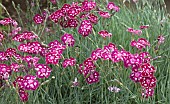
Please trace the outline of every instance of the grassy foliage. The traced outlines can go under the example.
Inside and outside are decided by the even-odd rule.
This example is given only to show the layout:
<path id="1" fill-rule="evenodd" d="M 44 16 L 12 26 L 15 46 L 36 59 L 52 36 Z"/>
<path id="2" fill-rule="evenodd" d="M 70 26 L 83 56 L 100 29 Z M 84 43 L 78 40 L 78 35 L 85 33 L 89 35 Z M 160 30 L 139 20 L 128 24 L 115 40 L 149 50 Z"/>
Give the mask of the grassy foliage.
<path id="1" fill-rule="evenodd" d="M 139 28 L 140 25 L 144 25 L 148 24 L 151 26 L 146 30 L 144 30 L 141 36 L 149 40 L 152 45 L 144 50 L 149 52 L 153 58 L 158 56 L 162 56 L 152 62 L 156 69 L 155 75 L 157 79 L 157 84 L 154 96 L 150 98 L 146 99 L 141 97 L 141 88 L 139 84 L 135 84 L 129 77 L 131 70 L 123 67 L 123 63 L 114 63 L 107 61 L 99 60 L 95 63 L 100 74 L 100 82 L 92 85 L 88 85 L 82 75 L 78 74 L 78 66 L 71 67 L 67 68 L 62 68 L 61 64 L 55 66 L 53 65 L 51 66 L 53 70 L 50 78 L 41 80 L 43 83 L 43 80 L 47 82 L 43 85 L 41 85 L 35 92 L 29 91 L 29 100 L 25 104 L 166 104 L 170 103 L 170 66 L 169 61 L 170 57 L 170 39 L 169 35 L 170 31 L 170 21 L 168 16 L 164 8 L 160 6 L 159 2 L 155 3 L 155 5 L 149 5 L 149 3 L 144 5 L 138 4 L 134 5 L 134 7 L 129 8 L 122 4 L 120 4 L 121 10 L 109 19 L 102 19 L 94 26 L 92 34 L 85 38 L 79 35 L 76 29 L 63 29 L 61 32 L 61 28 L 58 25 L 54 24 L 36 25 L 32 21 L 33 16 L 37 13 L 41 13 L 42 12 L 39 7 L 42 4 L 36 1 L 35 0 L 35 5 L 39 5 L 32 7 L 28 5 L 28 9 L 24 16 L 27 19 L 20 18 L 23 13 L 16 5 L 15 7 L 17 11 L 18 15 L 17 17 L 20 24 L 25 30 L 29 30 L 34 32 L 40 37 L 41 41 L 47 44 L 55 39 L 59 40 L 61 35 L 66 32 L 74 35 L 76 41 L 75 46 L 68 49 L 64 52 L 63 56 L 66 58 L 72 57 L 76 58 L 78 64 L 82 63 L 87 57 L 89 57 L 92 51 L 97 48 L 101 48 L 111 42 L 117 45 L 119 49 L 123 48 L 131 52 L 131 53 L 135 53 L 135 49 L 130 46 L 131 34 L 126 31 L 128 27 Z M 9 87 L 10 88 L 0 89 L 0 104 L 19 104 L 21 103 L 14 89 Z M 165 43 L 161 45 L 157 51 L 154 50 L 157 42 L 157 37 L 162 33 L 165 37 Z M 110 38 L 103 39 L 103 38 L 97 34 L 101 30 L 107 30 L 114 35 Z M 122 90 L 119 93 L 109 92 L 108 87 L 112 85 L 118 87 Z M 77 87 L 71 87 L 72 82 L 76 76 L 80 85 Z M 56 4 L 54 7 L 50 2 L 47 10 L 51 10 L 52 11 L 56 10 Z M 47 26 L 52 30 L 51 33 L 43 32 Z M 99 5 L 104 8 L 106 2 L 103 2 L 97 5 Z M 57 6 L 61 7 L 63 3 L 59 1 Z M 137 39 L 138 35 L 133 38 Z M 43 58 L 41 63 L 44 63 Z M 68 3 L 73 1 L 69 0 Z M 53 75 L 56 78 L 52 78 Z"/>

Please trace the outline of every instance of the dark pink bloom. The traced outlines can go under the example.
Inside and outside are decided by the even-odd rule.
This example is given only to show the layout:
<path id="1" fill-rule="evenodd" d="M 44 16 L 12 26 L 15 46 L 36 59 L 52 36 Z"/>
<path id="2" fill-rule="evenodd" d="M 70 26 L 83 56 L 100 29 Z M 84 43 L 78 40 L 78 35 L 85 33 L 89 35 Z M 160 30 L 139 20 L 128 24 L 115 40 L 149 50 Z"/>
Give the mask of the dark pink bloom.
<path id="1" fill-rule="evenodd" d="M 55 65 L 59 63 L 59 58 L 60 60 L 61 56 L 59 53 L 54 52 L 50 52 L 46 54 L 45 57 L 46 64 L 54 64 Z"/>
<path id="2" fill-rule="evenodd" d="M 144 38 L 140 38 L 139 37 L 138 42 L 146 46 L 150 46 L 150 45 L 149 41 Z"/>
<path id="3" fill-rule="evenodd" d="M 140 26 L 140 29 L 145 29 L 149 28 L 149 25 L 144 25 Z"/>
<path id="4" fill-rule="evenodd" d="M 84 74 L 85 79 L 86 77 L 86 82 L 89 84 L 91 84 L 99 82 L 99 76 L 100 76 L 98 72 L 95 70 L 83 70 Z"/>
<path id="5" fill-rule="evenodd" d="M 92 50 L 91 57 L 94 62 L 95 61 L 102 57 L 101 55 L 102 51 L 103 50 L 99 48 L 97 49 L 93 51 Z"/>
<path id="6" fill-rule="evenodd" d="M 139 38 L 136 42 L 136 40 L 131 41 L 131 43 L 130 43 L 132 47 L 135 47 L 139 49 L 139 50 L 143 50 L 142 49 L 147 47 L 145 46 L 150 46 L 150 44 L 147 40 L 143 38 Z"/>
<path id="7" fill-rule="evenodd" d="M 51 69 L 49 66 L 42 64 L 36 64 L 35 67 L 36 72 L 37 70 L 36 74 L 38 78 L 48 78 L 49 77 L 52 70 Z"/>
<path id="8" fill-rule="evenodd" d="M 145 98 L 147 98 L 154 95 L 154 89 L 152 88 L 143 88 L 142 91 L 142 96 Z"/>
<path id="9" fill-rule="evenodd" d="M 8 78 L 12 71 L 10 67 L 8 65 L 4 64 L 0 64 L 0 76 L 1 74 L 3 79 L 8 79 Z"/>
<path id="10" fill-rule="evenodd" d="M 27 75 L 22 78 L 24 79 L 22 84 L 23 84 L 25 90 L 35 90 L 39 87 L 39 83 L 37 79 L 36 81 L 36 77 L 32 75 Z"/>
<path id="11" fill-rule="evenodd" d="M 41 14 L 36 14 L 33 18 L 33 19 L 36 24 L 40 24 L 44 22 L 44 20 L 43 16 L 39 15 Z"/>
<path id="12" fill-rule="evenodd" d="M 139 35 L 139 37 L 142 33 L 142 31 L 140 30 L 136 30 L 132 28 L 128 28 L 127 31 L 135 35 Z"/>
<path id="13" fill-rule="evenodd" d="M 156 87 L 156 81 L 157 81 L 155 77 L 153 76 L 149 77 L 142 77 L 142 79 L 140 79 L 140 83 L 142 87 L 147 88 L 152 88 Z"/>
<path id="14" fill-rule="evenodd" d="M 88 20 L 83 20 L 81 23 L 79 28 L 78 29 L 78 33 L 85 37 L 89 35 L 92 31 L 92 27 L 93 29 L 91 22 Z"/>
<path id="15" fill-rule="evenodd" d="M 160 44 L 164 43 L 165 39 L 166 38 L 162 35 L 159 35 L 157 39 L 158 40 L 158 44 Z"/>
<path id="16" fill-rule="evenodd" d="M 15 27 L 17 27 L 18 23 L 14 20 L 10 18 L 5 18 L 2 20 L 0 20 L 0 24 L 5 25 L 11 24 Z"/>
<path id="17" fill-rule="evenodd" d="M 20 100 L 24 102 L 28 101 L 28 96 L 29 96 L 27 92 L 22 88 L 19 88 L 19 89 L 18 93 L 19 91 Z"/>
<path id="18" fill-rule="evenodd" d="M 71 6 L 67 12 L 67 16 L 70 18 L 74 18 L 79 15 L 81 11 L 81 7 L 76 4 L 75 4 Z"/>
<path id="19" fill-rule="evenodd" d="M 83 64 L 85 68 L 89 69 L 93 69 L 97 67 L 95 66 L 92 58 L 87 58 L 84 62 Z"/>
<path id="20" fill-rule="evenodd" d="M 16 34 L 13 38 L 13 40 L 20 42 L 23 42 L 25 40 L 31 40 L 38 37 L 39 36 L 37 36 L 33 33 L 28 31 L 24 31 L 24 32 L 20 34 Z"/>
<path id="21" fill-rule="evenodd" d="M 5 54 L 5 52 L 0 52 L 0 61 L 3 61 L 8 60 L 8 59 Z"/>
<path id="22" fill-rule="evenodd" d="M 78 20 L 76 19 L 68 19 L 68 27 L 73 27 L 74 28 L 78 26 Z"/>
<path id="23" fill-rule="evenodd" d="M 65 33 L 61 38 L 61 39 L 64 44 L 64 45 L 73 46 L 74 46 L 75 40 L 72 34 Z"/>
<path id="24" fill-rule="evenodd" d="M 92 1 L 84 0 L 84 2 L 82 2 L 82 7 L 81 7 L 83 11 L 90 11 L 94 9 L 95 9 L 96 5 L 96 3 Z"/>
<path id="25" fill-rule="evenodd" d="M 74 66 L 76 63 L 76 59 L 71 57 L 72 58 L 66 59 L 64 60 L 62 64 L 63 68 L 65 68 L 69 66 Z"/>
<path id="26" fill-rule="evenodd" d="M 67 13 L 71 6 L 70 4 L 64 4 L 61 9 L 63 12 L 63 13 Z"/>
<path id="27" fill-rule="evenodd" d="M 91 13 L 91 14 L 88 15 L 88 20 L 89 18 L 90 22 L 96 24 L 98 21 L 98 17 L 95 15 Z"/>
<path id="28" fill-rule="evenodd" d="M 141 71 L 135 71 L 137 72 L 132 72 L 130 75 L 130 79 L 134 81 L 135 82 L 139 82 L 142 78 Z"/>
<path id="29" fill-rule="evenodd" d="M 17 77 L 13 83 L 14 87 L 23 88 L 24 88 L 23 82 L 24 80 L 24 78 L 20 76 L 18 77 Z M 18 85 L 18 86 L 17 87 L 17 85 Z"/>
<path id="30" fill-rule="evenodd" d="M 111 37 L 112 35 L 112 34 L 105 30 L 102 30 L 97 33 L 103 37 L 103 38 L 107 37 Z"/>
<path id="31" fill-rule="evenodd" d="M 116 50 L 112 52 L 111 57 L 113 58 L 111 58 L 113 62 L 118 62 L 122 60 L 123 62 L 123 58 L 121 52 L 117 50 Z"/>
<path id="32" fill-rule="evenodd" d="M 56 11 L 52 13 L 49 17 L 53 22 L 57 23 L 59 19 L 61 19 L 64 15 L 63 11 L 59 9 L 59 10 Z"/>
<path id="33" fill-rule="evenodd" d="M 16 54 L 16 49 L 12 48 L 8 48 L 5 52 L 5 56 L 7 57 L 11 57 Z"/>
<path id="34" fill-rule="evenodd" d="M 20 65 L 17 63 L 12 63 L 10 66 L 11 70 L 13 70 L 15 72 L 19 72 L 19 69 L 25 65 L 20 64 L 22 65 Z"/>
<path id="35" fill-rule="evenodd" d="M 100 11 L 98 12 L 101 17 L 106 18 L 110 18 L 111 14 L 110 16 L 109 12 Z"/>
<path id="36" fill-rule="evenodd" d="M 113 10 L 117 12 L 119 12 L 120 8 L 113 3 L 114 2 L 109 2 L 107 6 L 108 11 L 109 10 Z"/>

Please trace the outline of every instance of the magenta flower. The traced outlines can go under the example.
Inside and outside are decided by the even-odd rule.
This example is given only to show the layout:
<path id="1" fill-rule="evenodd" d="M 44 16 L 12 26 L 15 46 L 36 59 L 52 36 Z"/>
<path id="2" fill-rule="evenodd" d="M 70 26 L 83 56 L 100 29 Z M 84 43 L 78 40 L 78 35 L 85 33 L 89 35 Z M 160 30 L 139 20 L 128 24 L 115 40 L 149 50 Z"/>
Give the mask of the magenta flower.
<path id="1" fill-rule="evenodd" d="M 103 50 L 99 48 L 97 49 L 93 51 L 92 50 L 91 57 L 94 62 L 95 61 L 102 57 L 101 54 Z"/>
<path id="2" fill-rule="evenodd" d="M 130 75 L 130 79 L 134 81 L 134 82 L 138 82 L 142 79 L 142 75 L 141 71 L 135 71 L 137 72 L 132 72 Z"/>
<path id="3" fill-rule="evenodd" d="M 140 26 L 140 29 L 145 29 L 149 28 L 149 25 L 144 25 Z"/>
<path id="4" fill-rule="evenodd" d="M 106 18 L 110 18 L 111 14 L 110 16 L 109 12 L 100 11 L 98 12 L 101 17 Z"/>
<path id="5" fill-rule="evenodd" d="M 84 2 L 82 2 L 82 7 L 81 7 L 83 11 L 90 11 L 96 8 L 96 3 L 92 1 L 84 0 Z"/>
<path id="6" fill-rule="evenodd" d="M 41 14 L 36 14 L 33 18 L 33 19 L 36 24 L 40 24 L 44 22 L 44 20 L 43 16 L 39 15 Z"/>
<path id="7" fill-rule="evenodd" d="M 25 40 L 31 40 L 38 37 L 39 36 L 37 36 L 33 33 L 28 31 L 24 31 L 24 32 L 20 34 L 16 34 L 13 38 L 13 40 L 20 42 L 23 42 Z"/>
<path id="8" fill-rule="evenodd" d="M 51 68 L 46 65 L 42 64 L 36 64 L 35 67 L 36 72 L 37 70 L 36 74 L 38 78 L 48 78 L 49 77 L 52 70 L 51 69 Z"/>
<path id="9" fill-rule="evenodd" d="M 54 52 L 50 52 L 46 54 L 45 57 L 46 64 L 54 64 L 55 65 L 59 63 L 59 58 L 60 60 L 61 56 L 59 53 Z"/>
<path id="10" fill-rule="evenodd" d="M 142 33 L 142 31 L 140 30 L 136 30 L 132 28 L 128 28 L 127 31 L 135 35 L 136 35 L 140 36 Z"/>
<path id="11" fill-rule="evenodd" d="M 0 61 L 3 61 L 8 60 L 8 59 L 5 54 L 5 52 L 0 52 Z"/>
<path id="12" fill-rule="evenodd" d="M 76 63 L 76 59 L 71 57 L 72 58 L 66 59 L 62 62 L 63 69 L 64 68 L 65 68 L 69 66 L 74 66 Z"/>
<path id="13" fill-rule="evenodd" d="M 67 22 L 68 27 L 71 27 L 76 28 L 78 25 L 78 20 L 76 19 L 68 19 L 68 24 Z"/>
<path id="14" fill-rule="evenodd" d="M 16 54 L 16 49 L 12 48 L 8 48 L 5 52 L 5 56 L 7 57 L 11 57 Z"/>
<path id="15" fill-rule="evenodd" d="M 86 77 L 86 82 L 89 84 L 91 84 L 99 82 L 99 76 L 100 76 L 98 72 L 95 70 L 89 70 L 85 69 L 87 70 L 83 70 L 84 74 L 85 79 Z"/>
<path id="16" fill-rule="evenodd" d="M 57 23 L 59 19 L 61 19 L 64 15 L 63 11 L 59 9 L 59 10 L 56 11 L 52 13 L 49 17 L 53 22 Z"/>
<path id="17" fill-rule="evenodd" d="M 0 76 L 2 76 L 2 78 L 6 80 L 7 79 L 9 78 L 9 74 L 10 76 L 12 71 L 9 66 L 5 64 L 0 64 Z"/>
<path id="18" fill-rule="evenodd" d="M 81 11 L 81 7 L 80 6 L 79 7 L 76 3 L 72 5 L 67 12 L 67 15 L 68 17 L 73 19 L 74 18 L 79 15 Z"/>
<path id="19" fill-rule="evenodd" d="M 28 101 L 28 95 L 29 97 L 28 93 L 24 90 L 25 89 L 19 88 L 19 89 L 18 93 L 19 91 L 20 100 L 24 102 Z"/>
<path id="20" fill-rule="evenodd" d="M 23 84 L 25 90 L 35 90 L 39 87 L 39 83 L 37 79 L 36 81 L 36 77 L 32 75 L 27 75 L 22 78 L 24 79 L 22 84 Z"/>
<path id="21" fill-rule="evenodd" d="M 91 13 L 91 14 L 88 15 L 88 20 L 89 18 L 90 22 L 96 24 L 98 21 L 98 17 L 95 15 Z"/>
<path id="22" fill-rule="evenodd" d="M 114 10 L 115 12 L 119 12 L 120 8 L 113 3 L 114 2 L 109 2 L 107 6 L 107 9 L 110 10 Z"/>
<path id="23" fill-rule="evenodd" d="M 61 39 L 64 44 L 64 45 L 73 46 L 74 46 L 75 40 L 72 34 L 65 33 L 61 38 Z"/>
<path id="24" fill-rule="evenodd" d="M 103 37 L 104 38 L 113 36 L 112 35 L 112 34 L 105 30 L 102 30 L 97 33 Z"/>
<path id="25" fill-rule="evenodd" d="M 154 95 L 154 89 L 152 88 L 143 88 L 142 91 L 142 96 L 145 98 L 147 98 Z"/>
<path id="26" fill-rule="evenodd" d="M 139 38 L 136 42 L 136 40 L 131 41 L 131 43 L 130 43 L 132 47 L 135 47 L 139 49 L 139 50 L 143 50 L 142 49 L 147 47 L 145 46 L 150 46 L 150 44 L 147 40 L 143 38 Z"/>
<path id="27" fill-rule="evenodd" d="M 0 20 L 0 24 L 5 25 L 12 24 L 12 26 L 17 27 L 18 23 L 14 20 L 10 18 L 5 18 L 2 20 Z"/>
<path id="28" fill-rule="evenodd" d="M 116 62 L 123 61 L 122 53 L 117 50 L 116 50 L 112 52 L 111 57 L 113 58 L 111 58 L 113 62 Z"/>
<path id="29" fill-rule="evenodd" d="M 22 65 L 20 65 L 17 63 L 12 63 L 10 66 L 11 70 L 13 70 L 15 72 L 19 72 L 19 69 L 25 65 L 20 64 Z"/>
<path id="30" fill-rule="evenodd" d="M 156 81 L 157 81 L 155 77 L 153 76 L 151 77 L 142 77 L 142 79 L 140 81 L 141 86 L 145 88 L 152 88 L 156 87 Z"/>
<path id="31" fill-rule="evenodd" d="M 80 25 L 78 29 L 78 33 L 82 35 L 84 37 L 88 36 L 92 31 L 92 27 L 93 29 L 91 22 L 88 20 L 83 20 Z"/>
<path id="32" fill-rule="evenodd" d="M 158 44 L 160 44 L 164 43 L 165 39 L 166 38 L 162 35 L 159 35 L 157 39 L 158 40 Z"/>

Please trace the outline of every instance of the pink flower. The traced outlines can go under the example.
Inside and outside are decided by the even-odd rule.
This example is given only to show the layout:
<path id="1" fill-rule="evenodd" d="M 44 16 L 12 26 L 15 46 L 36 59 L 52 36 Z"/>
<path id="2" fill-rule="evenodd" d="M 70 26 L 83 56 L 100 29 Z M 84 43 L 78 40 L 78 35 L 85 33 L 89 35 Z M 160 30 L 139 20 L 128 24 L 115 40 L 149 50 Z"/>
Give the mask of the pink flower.
<path id="1" fill-rule="evenodd" d="M 145 46 L 150 46 L 150 44 L 147 40 L 143 38 L 139 38 L 136 42 L 136 40 L 131 41 L 131 43 L 130 43 L 132 47 L 135 47 L 139 49 L 139 50 L 143 50 L 142 49 L 147 47 Z"/>
<path id="2" fill-rule="evenodd" d="M 67 15 L 68 17 L 73 19 L 74 18 L 79 15 L 81 11 L 81 7 L 80 6 L 79 7 L 76 3 L 72 5 L 67 12 Z"/>
<path id="3" fill-rule="evenodd" d="M 15 27 L 17 27 L 18 23 L 14 20 L 10 18 L 5 18 L 2 20 L 0 20 L 0 24 L 5 25 L 11 24 Z"/>
<path id="4" fill-rule="evenodd" d="M 109 12 L 100 11 L 98 12 L 101 17 L 106 18 L 110 18 L 111 14 L 110 16 Z"/>
<path id="5" fill-rule="evenodd" d="M 92 27 L 93 29 L 91 22 L 88 20 L 83 20 L 80 25 L 78 29 L 78 33 L 82 35 L 84 37 L 88 36 L 92 31 Z"/>
<path id="6" fill-rule="evenodd" d="M 74 28 L 78 26 L 78 20 L 76 19 L 68 19 L 68 27 L 73 27 Z"/>
<path id="7" fill-rule="evenodd" d="M 45 57 L 46 64 L 54 64 L 55 65 L 59 63 L 59 58 L 60 60 L 61 56 L 59 53 L 55 52 L 50 52 L 46 54 Z"/>
<path id="8" fill-rule="evenodd" d="M 96 3 L 92 1 L 84 0 L 84 2 L 82 2 L 82 7 L 81 7 L 83 11 L 90 11 L 94 9 L 95 9 L 96 5 Z"/>
<path id="9" fill-rule="evenodd" d="M 72 34 L 65 33 L 61 38 L 61 39 L 64 44 L 64 45 L 73 46 L 74 46 L 75 40 Z"/>
<path id="10" fill-rule="evenodd" d="M 109 2 L 107 6 L 108 11 L 109 10 L 113 10 L 117 12 L 121 9 L 112 2 Z"/>
<path id="11" fill-rule="evenodd" d="M 4 61 L 8 60 L 8 59 L 5 54 L 5 52 L 0 52 L 0 61 Z"/>
<path id="12" fill-rule="evenodd" d="M 37 70 L 36 74 L 38 78 L 48 78 L 49 77 L 52 70 L 51 69 L 51 68 L 46 65 L 42 64 L 36 64 L 35 67 L 36 72 Z"/>
<path id="13" fill-rule="evenodd" d="M 33 18 L 33 19 L 36 24 L 40 24 L 44 22 L 44 18 L 39 14 L 36 14 Z"/>
<path id="14" fill-rule="evenodd" d="M 97 33 L 103 37 L 103 38 L 107 37 L 111 37 L 112 35 L 112 34 L 105 30 L 102 30 Z"/>
<path id="15" fill-rule="evenodd" d="M 36 81 L 36 77 L 32 75 L 27 75 L 23 77 L 23 81 L 22 84 L 25 90 L 35 90 L 39 87 L 39 83 L 37 79 Z"/>
<path id="16" fill-rule="evenodd" d="M 59 10 L 56 11 L 52 13 L 49 17 L 53 22 L 57 23 L 59 19 L 61 19 L 64 15 L 63 11 L 59 9 Z"/>
<path id="17" fill-rule="evenodd" d="M 98 17 L 95 15 L 91 13 L 91 14 L 88 15 L 88 20 L 89 18 L 90 22 L 96 24 L 98 21 Z"/>
<path id="18" fill-rule="evenodd" d="M 11 57 L 16 54 L 16 49 L 12 48 L 8 48 L 5 52 L 5 56 L 7 57 Z"/>
<path id="19" fill-rule="evenodd" d="M 158 40 L 158 44 L 160 44 L 164 43 L 165 39 L 166 38 L 162 35 L 159 35 L 157 39 Z"/>
<path id="20" fill-rule="evenodd" d="M 149 25 L 144 25 L 140 26 L 140 29 L 145 29 L 149 28 Z"/>
<path id="21" fill-rule="evenodd" d="M 127 31 L 135 35 L 139 35 L 139 37 L 142 33 L 142 31 L 140 30 L 136 30 L 132 28 L 128 28 Z"/>
<path id="22" fill-rule="evenodd" d="M 28 101 L 28 94 L 24 89 L 20 88 L 19 87 L 19 91 L 17 92 L 19 92 L 20 100 L 24 102 Z"/>
<path id="23" fill-rule="evenodd" d="M 142 96 L 145 98 L 147 98 L 154 95 L 154 89 L 152 88 L 143 88 L 142 91 Z"/>
<path id="24" fill-rule="evenodd" d="M 64 60 L 62 64 L 63 68 L 65 68 L 69 66 L 74 66 L 76 63 L 76 59 L 71 57 L 72 58 L 66 59 Z"/>
<path id="25" fill-rule="evenodd" d="M 91 84 L 99 82 L 99 76 L 100 76 L 98 72 L 95 70 L 83 70 L 84 72 L 84 77 L 86 78 L 86 82 L 89 84 Z"/>
<path id="26" fill-rule="evenodd" d="M 156 87 L 156 81 L 157 81 L 155 77 L 153 76 L 149 77 L 142 77 L 142 79 L 140 81 L 141 86 L 145 88 L 152 88 Z"/>

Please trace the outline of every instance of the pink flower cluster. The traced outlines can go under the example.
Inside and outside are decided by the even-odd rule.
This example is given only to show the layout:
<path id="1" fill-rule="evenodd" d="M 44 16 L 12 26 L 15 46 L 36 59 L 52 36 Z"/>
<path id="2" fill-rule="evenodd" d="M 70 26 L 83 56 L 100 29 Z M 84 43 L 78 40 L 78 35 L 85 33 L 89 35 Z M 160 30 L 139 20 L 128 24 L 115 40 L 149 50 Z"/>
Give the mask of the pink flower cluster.
<path id="1" fill-rule="evenodd" d="M 136 42 L 136 40 L 131 41 L 131 45 L 132 47 L 136 47 L 137 49 L 142 50 L 144 48 L 146 48 L 146 46 L 150 46 L 150 43 L 144 38 L 139 38 Z"/>
<path id="2" fill-rule="evenodd" d="M 96 67 L 94 63 L 99 59 L 107 60 L 111 60 L 113 63 L 117 63 L 118 62 L 123 61 L 125 67 L 127 68 L 131 67 L 132 71 L 132 72 L 130 75 L 131 80 L 132 80 L 135 82 L 139 82 L 142 87 L 142 95 L 147 98 L 148 97 L 153 95 L 154 89 L 156 85 L 156 79 L 154 75 L 155 69 L 150 63 L 151 57 L 148 52 L 144 52 L 133 54 L 127 51 L 123 50 L 118 50 L 118 48 L 112 43 L 107 44 L 109 45 L 104 46 L 104 48 L 103 49 L 99 48 L 95 50 L 91 53 L 91 56 L 84 61 L 84 63 L 79 65 L 79 70 L 78 70 L 80 74 L 83 74 L 86 79 L 87 83 L 90 84 L 94 83 L 99 82 L 99 74 L 95 69 Z"/>
<path id="3" fill-rule="evenodd" d="M 24 31 L 24 32 L 20 34 L 16 34 L 13 38 L 13 40 L 20 42 L 23 42 L 25 40 L 31 40 L 35 38 L 37 38 L 37 36 L 33 33 L 28 31 Z"/>

